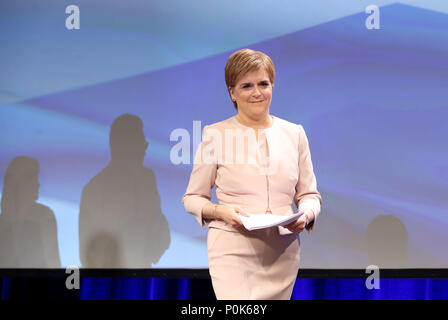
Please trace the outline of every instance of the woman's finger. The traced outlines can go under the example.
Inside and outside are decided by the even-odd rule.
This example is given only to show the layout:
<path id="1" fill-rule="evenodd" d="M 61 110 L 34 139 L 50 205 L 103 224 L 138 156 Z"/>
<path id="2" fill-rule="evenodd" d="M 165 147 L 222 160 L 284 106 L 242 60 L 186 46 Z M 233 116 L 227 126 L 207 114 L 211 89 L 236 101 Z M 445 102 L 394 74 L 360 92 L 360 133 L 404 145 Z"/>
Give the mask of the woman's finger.
<path id="1" fill-rule="evenodd" d="M 296 234 L 297 234 L 303 231 L 304 227 L 304 224 L 298 220 L 296 220 L 290 224 L 285 226 L 287 229 Z"/>
<path id="2" fill-rule="evenodd" d="M 239 218 L 238 217 L 234 220 L 234 224 L 233 226 L 239 230 L 241 231 L 246 230 L 243 224 Z"/>
<path id="3" fill-rule="evenodd" d="M 294 228 L 297 227 L 299 225 L 299 221 L 297 220 L 294 221 L 287 225 L 285 226 L 288 227 Z"/>
<path id="4" fill-rule="evenodd" d="M 237 213 L 242 215 L 243 216 L 249 217 L 249 215 L 246 211 L 239 207 L 235 207 L 234 209 Z"/>

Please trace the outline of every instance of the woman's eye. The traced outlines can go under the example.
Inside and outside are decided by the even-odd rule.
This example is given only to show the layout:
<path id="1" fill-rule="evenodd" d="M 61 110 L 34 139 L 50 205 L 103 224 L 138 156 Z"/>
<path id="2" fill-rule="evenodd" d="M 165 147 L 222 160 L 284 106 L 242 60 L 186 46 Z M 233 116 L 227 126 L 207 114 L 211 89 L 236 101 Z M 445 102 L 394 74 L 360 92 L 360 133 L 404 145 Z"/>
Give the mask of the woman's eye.
<path id="1" fill-rule="evenodd" d="M 251 84 L 245 84 L 240 88 L 247 89 L 253 87 L 253 85 Z M 263 82 L 258 84 L 261 85 L 259 86 L 265 87 L 269 86 L 269 83 L 267 82 Z"/>

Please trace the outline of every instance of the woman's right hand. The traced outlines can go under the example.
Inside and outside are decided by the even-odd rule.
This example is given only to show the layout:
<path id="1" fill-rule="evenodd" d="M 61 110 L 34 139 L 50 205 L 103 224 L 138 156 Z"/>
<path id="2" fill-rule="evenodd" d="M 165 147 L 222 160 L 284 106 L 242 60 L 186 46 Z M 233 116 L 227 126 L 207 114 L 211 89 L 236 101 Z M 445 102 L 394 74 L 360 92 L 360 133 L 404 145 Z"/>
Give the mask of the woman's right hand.
<path id="1" fill-rule="evenodd" d="M 234 228 L 240 230 L 246 230 L 239 216 L 240 215 L 248 217 L 249 215 L 244 210 L 239 207 L 232 207 L 225 205 L 217 205 L 214 215 L 215 215 L 215 218 L 223 221 Z"/>

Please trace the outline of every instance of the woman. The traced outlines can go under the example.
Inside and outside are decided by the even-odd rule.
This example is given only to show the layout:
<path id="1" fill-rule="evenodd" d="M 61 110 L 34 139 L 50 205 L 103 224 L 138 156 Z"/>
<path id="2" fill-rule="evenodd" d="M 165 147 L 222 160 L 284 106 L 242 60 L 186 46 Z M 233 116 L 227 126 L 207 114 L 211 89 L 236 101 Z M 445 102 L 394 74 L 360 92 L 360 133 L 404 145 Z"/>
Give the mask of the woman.
<path id="1" fill-rule="evenodd" d="M 198 147 L 189 183 L 183 201 L 186 210 L 194 215 L 203 228 L 208 222 L 209 228 L 207 240 L 210 274 L 217 299 L 290 299 L 299 266 L 300 242 L 298 234 L 306 228 L 310 233 L 320 211 L 321 197 L 318 191 L 306 135 L 302 127 L 269 114 L 275 75 L 274 65 L 269 57 L 261 52 L 243 48 L 230 56 L 225 67 L 225 78 L 228 91 L 237 112 L 235 116 L 204 128 L 202 143 Z M 252 231 L 245 230 L 239 215 L 258 214 L 271 214 L 287 215 L 292 214 L 292 201 L 304 215 L 294 222 L 284 227 L 274 227 Z M 215 185 L 219 205 L 211 202 L 211 189 Z"/>

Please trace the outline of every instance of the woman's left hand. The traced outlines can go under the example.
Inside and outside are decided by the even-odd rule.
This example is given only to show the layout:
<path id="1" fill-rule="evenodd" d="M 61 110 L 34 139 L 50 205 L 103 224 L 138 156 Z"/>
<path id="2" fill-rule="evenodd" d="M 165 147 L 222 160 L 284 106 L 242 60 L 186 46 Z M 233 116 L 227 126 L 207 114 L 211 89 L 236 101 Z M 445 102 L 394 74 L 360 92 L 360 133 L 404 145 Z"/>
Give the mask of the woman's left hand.
<path id="1" fill-rule="evenodd" d="M 293 222 L 289 224 L 284 226 L 286 228 L 295 234 L 298 234 L 302 232 L 305 228 L 306 223 L 306 219 L 305 215 L 301 215 L 298 219 Z"/>

